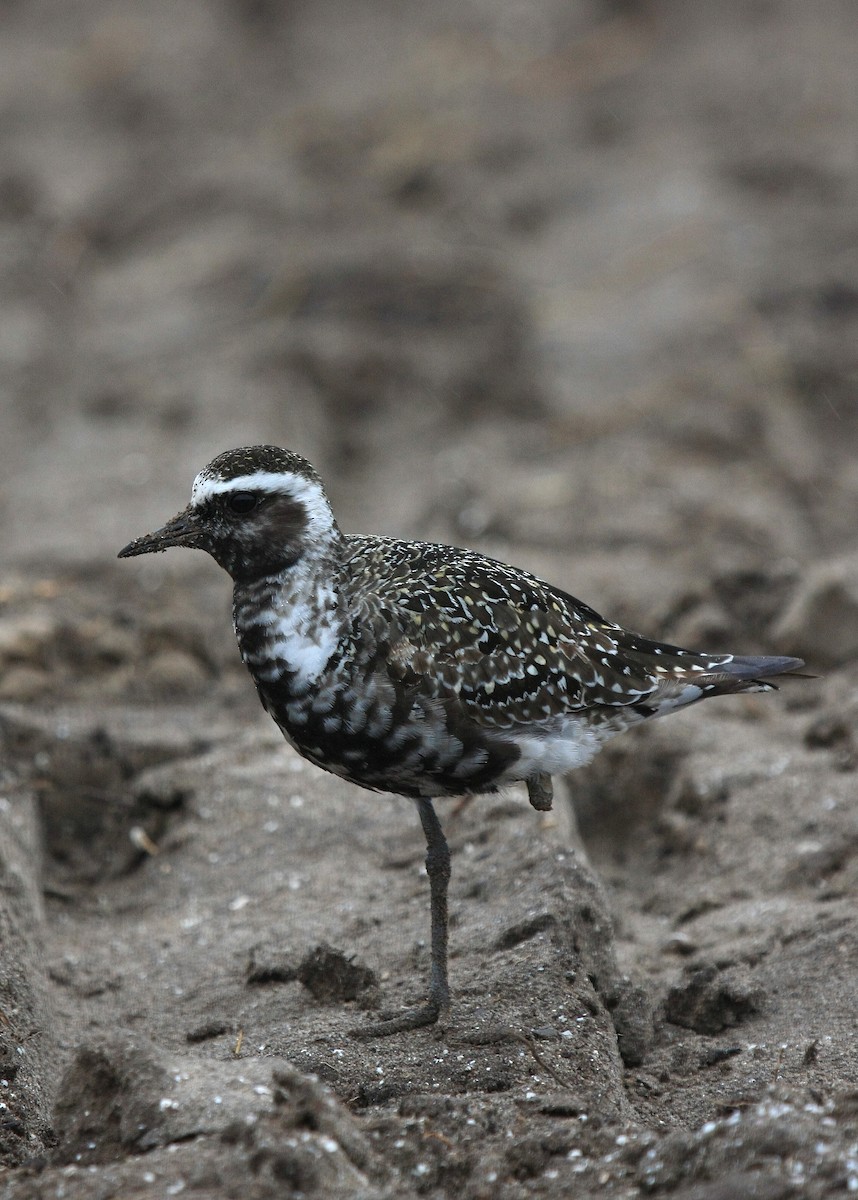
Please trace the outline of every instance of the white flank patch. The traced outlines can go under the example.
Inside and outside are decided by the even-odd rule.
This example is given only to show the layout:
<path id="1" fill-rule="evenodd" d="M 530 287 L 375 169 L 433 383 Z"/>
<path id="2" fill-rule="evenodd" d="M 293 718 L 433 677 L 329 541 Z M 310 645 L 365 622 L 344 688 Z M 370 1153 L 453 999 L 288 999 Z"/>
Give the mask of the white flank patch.
<path id="1" fill-rule="evenodd" d="M 654 716 L 661 716 L 699 700 L 703 694 L 703 687 L 688 682 L 676 696 L 664 698 L 656 691 L 648 702 L 656 709 Z"/>
<path id="2" fill-rule="evenodd" d="M 240 491 L 252 491 L 283 494 L 304 506 L 309 524 L 315 533 L 330 532 L 334 526 L 332 510 L 321 486 L 315 481 L 294 473 L 260 471 L 226 480 L 212 479 L 203 470 L 196 478 L 192 487 L 191 505 L 199 507 L 214 496 Z"/>
<path id="3" fill-rule="evenodd" d="M 579 718 L 571 717 L 565 718 L 556 731 L 542 735 L 516 735 L 515 740 L 522 755 L 509 769 L 504 778 L 508 781 L 524 779 L 538 771 L 553 774 L 562 774 L 589 763 L 601 747 L 602 742 L 621 731 L 604 727 L 595 729 Z"/>

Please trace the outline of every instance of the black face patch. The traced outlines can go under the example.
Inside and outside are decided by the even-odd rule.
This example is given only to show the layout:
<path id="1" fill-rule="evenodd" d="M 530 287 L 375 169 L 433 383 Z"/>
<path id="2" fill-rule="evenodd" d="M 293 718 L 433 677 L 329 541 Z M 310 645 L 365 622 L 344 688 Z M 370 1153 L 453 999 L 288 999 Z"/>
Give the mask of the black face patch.
<path id="1" fill-rule="evenodd" d="M 303 504 L 289 496 L 276 494 L 269 497 L 258 515 L 259 536 L 273 548 L 277 546 L 299 548 L 306 534 L 308 522 L 307 513 Z"/>
<path id="2" fill-rule="evenodd" d="M 304 549 L 308 522 L 305 504 L 288 495 L 247 489 L 222 494 L 210 500 L 201 508 L 200 523 L 205 539 L 204 547 L 220 565 L 235 579 L 247 580 L 275 573 L 295 564 Z"/>

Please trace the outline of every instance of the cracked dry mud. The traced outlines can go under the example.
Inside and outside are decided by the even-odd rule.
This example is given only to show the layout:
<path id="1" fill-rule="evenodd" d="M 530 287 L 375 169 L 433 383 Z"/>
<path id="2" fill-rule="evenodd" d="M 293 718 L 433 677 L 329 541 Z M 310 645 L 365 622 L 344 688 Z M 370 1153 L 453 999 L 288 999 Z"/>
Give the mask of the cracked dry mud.
<path id="1" fill-rule="evenodd" d="M 36 0 L 3 6 L 0 45 L 0 465 L 0 1197 L 379 1197 L 838 1197 L 858 1188 L 856 689 L 858 614 L 855 215 L 856 31 L 850 0 L 813 5 L 578 2 L 404 5 L 201 3 Z M 537 815 L 519 790 L 439 807 L 453 852 L 450 1023 L 368 1044 L 347 1031 L 419 998 L 427 970 L 428 896 L 419 823 L 408 801 L 356 790 L 298 760 L 259 708 L 231 638 L 228 579 L 200 555 L 115 563 L 118 547 L 183 506 L 194 472 L 222 448 L 262 440 L 294 446 L 320 467 L 343 527 L 469 544 L 538 572 L 634 629 L 697 648 L 803 654 L 817 678 L 788 681 L 777 695 L 718 700 L 623 736 L 559 788 L 553 812 Z"/>

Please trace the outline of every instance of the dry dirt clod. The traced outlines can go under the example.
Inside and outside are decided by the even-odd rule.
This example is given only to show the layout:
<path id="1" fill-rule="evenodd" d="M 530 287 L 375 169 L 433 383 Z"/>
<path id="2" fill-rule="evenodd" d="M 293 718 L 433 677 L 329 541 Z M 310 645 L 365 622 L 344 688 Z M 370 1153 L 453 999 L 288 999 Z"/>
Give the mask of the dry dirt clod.
<path id="1" fill-rule="evenodd" d="M 324 1003 L 333 1003 L 357 1000 L 362 1007 L 371 1008 L 377 1005 L 379 997 L 379 982 L 375 972 L 369 967 L 323 942 L 307 952 L 297 967 L 297 977 L 317 1001 Z"/>
<path id="2" fill-rule="evenodd" d="M 272 983 L 287 983 L 299 978 L 302 961 L 289 951 L 264 943 L 253 946 L 250 951 L 245 976 L 248 985 L 262 985 Z"/>
<path id="3" fill-rule="evenodd" d="M 713 1035 L 738 1024 L 747 1017 L 760 1012 L 766 1000 L 765 989 L 732 972 L 721 972 L 713 965 L 693 968 L 686 980 L 669 991 L 665 1006 L 665 1017 L 669 1022 L 686 1027 L 702 1034 Z"/>
<path id="4" fill-rule="evenodd" d="M 804 655 L 811 667 L 833 667 L 847 662 L 858 656 L 858 555 L 838 556 L 813 565 L 802 578 L 789 605 L 774 627 L 772 635 L 776 646 L 791 645 L 797 654 Z"/>

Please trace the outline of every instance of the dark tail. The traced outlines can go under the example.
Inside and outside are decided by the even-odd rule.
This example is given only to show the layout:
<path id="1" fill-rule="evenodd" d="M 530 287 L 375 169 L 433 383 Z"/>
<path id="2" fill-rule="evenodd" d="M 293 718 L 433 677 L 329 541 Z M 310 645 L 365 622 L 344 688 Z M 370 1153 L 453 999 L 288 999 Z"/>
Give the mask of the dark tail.
<path id="1" fill-rule="evenodd" d="M 800 670 L 805 664 L 800 658 L 780 656 L 735 656 L 728 662 L 717 666 L 712 673 L 726 677 L 724 690 L 746 691 L 751 690 L 776 690 L 776 685 L 768 682 L 772 676 L 789 675 L 801 677 Z M 736 684 L 735 689 L 728 687 L 733 680 Z"/>
<path id="2" fill-rule="evenodd" d="M 806 664 L 800 658 L 777 656 L 734 656 L 731 661 L 720 668 L 726 674 L 741 679 L 764 681 L 771 677 L 784 674 L 794 674 Z"/>

